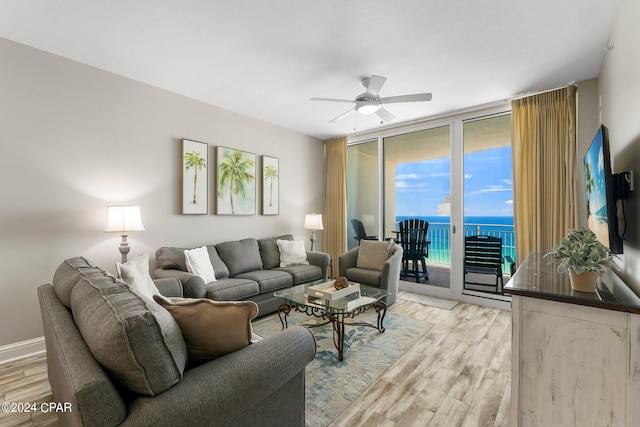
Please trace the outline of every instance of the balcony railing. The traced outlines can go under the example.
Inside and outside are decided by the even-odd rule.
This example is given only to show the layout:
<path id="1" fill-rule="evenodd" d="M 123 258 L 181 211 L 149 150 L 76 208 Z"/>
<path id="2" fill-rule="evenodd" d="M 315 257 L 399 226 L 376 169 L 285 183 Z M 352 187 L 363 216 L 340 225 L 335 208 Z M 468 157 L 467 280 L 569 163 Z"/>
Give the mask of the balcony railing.
<path id="1" fill-rule="evenodd" d="M 431 264 L 446 266 L 450 266 L 450 223 L 440 223 L 430 222 L 428 232 L 428 238 L 431 242 L 427 262 Z M 475 235 L 487 235 L 502 238 L 503 254 L 504 256 L 508 255 L 515 260 L 515 237 L 514 230 L 512 225 L 466 223 L 464 226 L 464 236 Z M 509 272 L 509 264 L 505 261 L 503 268 L 503 272 Z"/>

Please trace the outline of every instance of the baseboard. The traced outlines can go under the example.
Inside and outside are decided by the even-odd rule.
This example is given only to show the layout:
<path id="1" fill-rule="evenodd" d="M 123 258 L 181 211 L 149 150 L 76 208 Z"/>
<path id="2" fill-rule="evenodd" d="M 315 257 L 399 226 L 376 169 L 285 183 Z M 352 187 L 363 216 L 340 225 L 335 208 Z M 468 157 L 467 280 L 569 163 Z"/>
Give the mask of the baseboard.
<path id="1" fill-rule="evenodd" d="M 19 359 L 45 352 L 46 350 L 44 337 L 40 337 L 0 347 L 0 364 L 2 364 Z"/>

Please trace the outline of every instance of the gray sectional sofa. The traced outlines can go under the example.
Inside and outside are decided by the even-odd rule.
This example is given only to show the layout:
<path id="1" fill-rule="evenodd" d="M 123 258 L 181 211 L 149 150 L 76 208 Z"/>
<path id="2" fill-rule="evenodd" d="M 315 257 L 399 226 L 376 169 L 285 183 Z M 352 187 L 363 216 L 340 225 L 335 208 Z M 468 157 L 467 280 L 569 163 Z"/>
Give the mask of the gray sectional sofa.
<path id="1" fill-rule="evenodd" d="M 276 240 L 293 240 L 293 235 L 282 235 L 276 237 L 260 239 L 249 238 L 236 241 L 230 241 L 207 246 L 209 256 L 217 281 L 206 283 L 199 277 L 187 271 L 184 252 L 185 248 L 161 247 L 156 252 L 157 267 L 153 273 L 153 278 L 174 278 L 180 280 L 183 286 L 185 297 L 200 298 L 209 298 L 217 301 L 250 300 L 256 302 L 259 308 L 258 317 L 277 311 L 282 302 L 272 296 L 276 290 L 321 279 L 327 280 L 327 271 L 330 264 L 330 257 L 327 253 L 306 251 L 309 265 L 294 265 L 280 268 L 280 253 Z"/>
<path id="2" fill-rule="evenodd" d="M 181 330 L 168 311 L 84 258 L 79 257 L 64 261 L 54 275 L 53 283 L 40 286 L 38 291 L 45 336 L 49 382 L 56 402 L 71 404 L 72 411 L 58 413 L 61 426 L 256 426 L 305 426 L 305 366 L 315 357 L 315 340 L 308 328 L 291 327 L 273 336 L 251 343 L 240 349 L 192 368 L 187 367 L 187 352 Z M 167 296 L 183 296 L 182 286 L 175 278 L 154 281 L 161 293 Z"/>

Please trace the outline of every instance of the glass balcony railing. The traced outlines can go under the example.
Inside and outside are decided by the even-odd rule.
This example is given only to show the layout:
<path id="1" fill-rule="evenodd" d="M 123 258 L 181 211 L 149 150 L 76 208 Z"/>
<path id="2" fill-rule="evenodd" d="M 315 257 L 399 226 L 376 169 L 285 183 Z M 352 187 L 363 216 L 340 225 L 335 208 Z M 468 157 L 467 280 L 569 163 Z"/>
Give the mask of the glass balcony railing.
<path id="1" fill-rule="evenodd" d="M 450 223 L 430 222 L 428 232 L 428 238 L 431 242 L 429 250 L 428 264 L 444 266 L 450 267 Z M 464 236 L 477 235 L 487 235 L 502 238 L 503 256 L 509 256 L 515 260 L 515 237 L 513 225 L 465 223 L 464 226 Z M 510 270 L 510 264 L 505 260 L 503 267 L 503 271 L 509 275 Z"/>

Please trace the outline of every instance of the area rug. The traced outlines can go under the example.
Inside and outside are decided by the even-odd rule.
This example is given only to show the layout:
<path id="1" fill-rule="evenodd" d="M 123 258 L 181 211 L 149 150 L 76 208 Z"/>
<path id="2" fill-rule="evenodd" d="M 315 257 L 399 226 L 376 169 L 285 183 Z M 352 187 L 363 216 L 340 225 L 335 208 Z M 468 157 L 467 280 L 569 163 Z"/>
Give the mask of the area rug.
<path id="1" fill-rule="evenodd" d="M 406 315 L 388 312 L 384 320 L 385 333 L 380 333 L 375 329 L 362 326 L 346 326 L 344 360 L 340 362 L 333 342 L 331 325 L 312 328 L 317 344 L 316 358 L 306 368 L 306 425 L 310 427 L 326 426 L 416 342 L 418 338 L 426 333 L 430 325 L 425 322 L 421 324 Z M 253 327 L 254 332 L 264 337 L 268 337 L 281 331 L 281 323 L 276 313 L 254 322 Z M 288 325 L 299 325 L 318 321 L 300 313 L 290 313 L 288 320 Z M 372 310 L 356 317 L 355 321 L 363 321 L 376 324 L 376 313 Z"/>
<path id="2" fill-rule="evenodd" d="M 399 299 L 410 301 L 443 309 L 450 310 L 454 308 L 458 303 L 457 301 L 448 300 L 430 296 L 406 292 L 408 293 L 400 293 L 398 296 Z"/>

